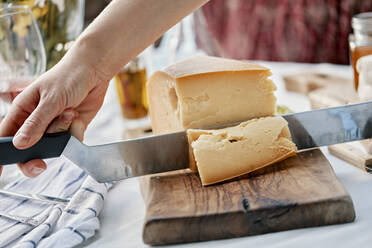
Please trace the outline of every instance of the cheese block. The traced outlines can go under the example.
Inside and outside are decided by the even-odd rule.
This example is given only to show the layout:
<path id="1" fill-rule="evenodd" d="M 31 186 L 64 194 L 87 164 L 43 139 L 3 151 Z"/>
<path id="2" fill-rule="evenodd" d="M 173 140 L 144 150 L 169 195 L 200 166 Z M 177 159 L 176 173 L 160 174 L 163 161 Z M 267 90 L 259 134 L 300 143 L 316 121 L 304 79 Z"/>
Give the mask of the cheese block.
<path id="1" fill-rule="evenodd" d="M 256 119 L 244 122 L 237 126 L 227 128 L 218 130 L 198 130 L 192 129 L 187 131 L 190 146 L 191 160 L 196 162 L 196 166 L 200 176 L 203 185 L 213 184 L 245 174 L 295 155 L 297 151 L 296 145 L 292 142 L 287 121 L 278 115 L 277 117 L 268 117 Z"/>
<path id="2" fill-rule="evenodd" d="M 253 118 L 274 115 L 276 98 L 273 93 L 275 86 L 269 78 L 271 74 L 270 70 L 262 66 L 246 62 L 221 58 L 205 56 L 198 56 L 181 61 L 154 73 L 147 82 L 147 90 L 151 120 L 154 134 L 162 134 L 192 128 L 206 127 L 223 123 L 242 121 Z"/>

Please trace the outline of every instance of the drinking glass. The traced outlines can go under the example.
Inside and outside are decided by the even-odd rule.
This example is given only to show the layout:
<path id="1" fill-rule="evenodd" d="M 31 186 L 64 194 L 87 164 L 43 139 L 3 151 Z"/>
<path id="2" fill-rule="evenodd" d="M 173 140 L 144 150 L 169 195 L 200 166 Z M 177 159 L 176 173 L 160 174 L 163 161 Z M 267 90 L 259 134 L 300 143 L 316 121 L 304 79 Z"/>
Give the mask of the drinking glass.
<path id="1" fill-rule="evenodd" d="M 19 93 L 37 77 L 45 71 L 46 65 L 46 58 L 44 45 L 38 28 L 34 18 L 29 8 L 25 6 L 8 5 L 0 8 L 0 120 L 6 115 L 13 100 Z"/>

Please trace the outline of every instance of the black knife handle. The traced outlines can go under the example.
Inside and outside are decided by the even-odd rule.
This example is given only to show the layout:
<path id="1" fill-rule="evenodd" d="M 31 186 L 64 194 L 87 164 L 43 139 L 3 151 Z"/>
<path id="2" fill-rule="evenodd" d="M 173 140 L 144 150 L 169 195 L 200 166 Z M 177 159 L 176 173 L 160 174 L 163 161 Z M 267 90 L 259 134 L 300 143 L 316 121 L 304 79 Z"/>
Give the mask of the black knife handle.
<path id="1" fill-rule="evenodd" d="M 71 136 L 71 134 L 67 132 L 59 132 L 61 133 L 46 134 L 33 146 L 27 149 L 21 150 L 15 148 L 12 142 L 13 137 L 0 137 L 0 165 L 4 165 L 16 163 L 23 163 L 33 159 L 44 159 L 48 158 L 59 157 L 62 153 L 68 142 Z"/>

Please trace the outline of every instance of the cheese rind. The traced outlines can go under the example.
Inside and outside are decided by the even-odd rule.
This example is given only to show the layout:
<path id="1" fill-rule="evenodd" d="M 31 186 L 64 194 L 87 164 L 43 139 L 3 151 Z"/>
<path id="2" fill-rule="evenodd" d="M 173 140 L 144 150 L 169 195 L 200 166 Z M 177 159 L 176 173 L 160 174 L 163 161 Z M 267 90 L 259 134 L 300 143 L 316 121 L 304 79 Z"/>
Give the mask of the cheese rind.
<path id="1" fill-rule="evenodd" d="M 195 57 L 179 62 L 153 74 L 148 81 L 147 86 L 150 112 L 153 130 L 154 134 L 162 134 L 192 128 L 198 128 L 210 126 L 222 123 L 227 123 L 246 120 L 252 118 L 274 115 L 276 98 L 273 93 L 275 86 L 268 77 L 271 75 L 270 70 L 262 66 L 240 61 L 205 56 L 203 57 Z"/>
<path id="2" fill-rule="evenodd" d="M 270 117 L 255 119 L 242 123 L 238 126 L 217 130 L 187 130 L 189 141 L 191 148 L 191 158 L 195 160 L 197 169 L 200 175 L 201 179 L 203 185 L 209 185 L 236 177 L 245 174 L 295 155 L 297 151 L 296 145 L 292 142 L 287 123 L 284 118 L 278 116 L 276 117 Z"/>
<path id="3" fill-rule="evenodd" d="M 180 61 L 165 68 L 164 71 L 165 73 L 174 78 L 178 78 L 178 79 L 191 76 L 213 73 L 220 72 L 225 72 L 229 71 L 234 72 L 242 71 L 257 72 L 264 72 L 271 76 L 269 69 L 260 65 L 242 61 L 230 59 L 216 57 L 210 56 L 196 56 Z"/>

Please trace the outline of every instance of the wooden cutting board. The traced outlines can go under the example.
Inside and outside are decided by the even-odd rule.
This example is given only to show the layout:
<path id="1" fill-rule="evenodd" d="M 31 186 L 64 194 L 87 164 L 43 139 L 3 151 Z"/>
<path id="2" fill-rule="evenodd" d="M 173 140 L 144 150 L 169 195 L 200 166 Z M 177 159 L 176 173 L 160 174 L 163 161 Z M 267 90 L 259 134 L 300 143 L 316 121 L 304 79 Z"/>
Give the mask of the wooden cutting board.
<path id="1" fill-rule="evenodd" d="M 349 195 L 337 179 L 329 163 L 319 149 L 300 153 L 294 157 L 252 173 L 245 177 L 225 183 L 206 187 L 202 186 L 198 175 L 190 172 L 167 173 L 157 176 L 148 177 L 142 183 L 147 209 L 143 232 L 143 239 L 146 244 L 155 245 L 201 241 L 246 236 L 299 228 L 352 222 L 355 217 L 354 207 Z"/>
<path id="2" fill-rule="evenodd" d="M 360 102 L 360 100 L 354 88 L 353 80 L 347 84 L 339 85 L 337 86 L 333 85 L 321 88 L 313 91 L 308 94 L 312 109 L 326 108 Z M 368 172 L 371 172 L 371 170 L 367 168 L 372 165 L 372 140 L 363 140 L 348 143 L 332 145 L 328 147 L 330 153 L 335 156 L 348 162 L 356 167 Z"/>
<path id="3" fill-rule="evenodd" d="M 306 95 L 315 90 L 320 89 L 326 87 L 342 87 L 346 85 L 352 85 L 353 88 L 353 83 L 352 79 L 321 73 L 313 72 L 304 72 L 300 73 L 289 75 L 283 77 L 285 84 L 286 90 L 295 92 Z"/>
<path id="4" fill-rule="evenodd" d="M 285 85 L 287 90 L 303 94 L 308 96 L 312 109 L 324 108 L 356 103 L 360 101 L 359 97 L 354 87 L 354 81 L 350 78 L 341 78 L 336 76 L 311 72 L 307 72 L 284 76 Z M 358 168 L 371 173 L 372 170 L 368 168 L 372 166 L 372 138 L 371 140 L 357 141 L 351 143 L 337 144 L 328 147 L 330 153 L 335 156 L 350 163 Z"/>

